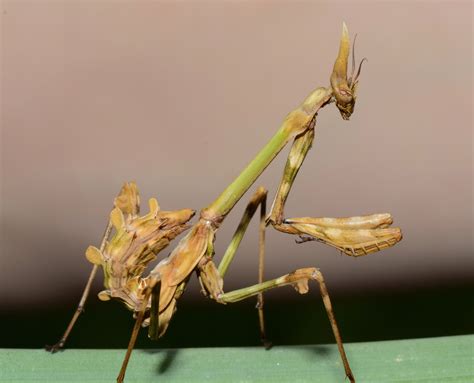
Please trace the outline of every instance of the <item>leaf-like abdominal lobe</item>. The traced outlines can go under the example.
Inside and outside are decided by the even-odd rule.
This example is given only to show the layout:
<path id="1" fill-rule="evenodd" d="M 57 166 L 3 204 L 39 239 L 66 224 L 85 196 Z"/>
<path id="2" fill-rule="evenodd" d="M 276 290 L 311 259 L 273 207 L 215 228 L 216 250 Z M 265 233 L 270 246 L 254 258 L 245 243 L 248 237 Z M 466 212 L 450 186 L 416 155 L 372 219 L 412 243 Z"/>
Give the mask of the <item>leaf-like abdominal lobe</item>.
<path id="1" fill-rule="evenodd" d="M 99 249 L 93 246 L 89 246 L 86 251 L 86 256 L 87 260 L 93 264 L 97 265 L 101 265 L 103 258 L 103 256 Z"/>
<path id="2" fill-rule="evenodd" d="M 210 238 L 214 236 L 214 230 L 208 222 L 203 220 L 195 225 L 191 231 L 184 237 L 166 260 L 157 265 L 156 271 L 161 275 L 163 285 L 174 286 L 180 283 L 189 275 L 206 252 Z"/>
<path id="3" fill-rule="evenodd" d="M 119 209 L 125 214 L 134 217 L 139 213 L 139 208 L 140 202 L 138 190 L 137 185 L 133 182 L 128 183 L 124 183 L 121 190 L 119 194 L 114 201 L 114 206 Z"/>
<path id="4" fill-rule="evenodd" d="M 161 212 L 158 202 L 154 197 L 149 200 L 149 213 L 143 216 L 139 216 L 139 200 L 138 189 L 134 183 L 130 183 L 123 186 L 119 195 L 114 201 L 115 206 L 110 215 L 110 221 L 114 229 L 113 234 L 101 253 L 96 247 L 89 247 L 86 252 L 87 259 L 94 264 L 102 265 L 104 273 L 104 283 L 106 290 L 102 291 L 99 296 L 102 300 L 113 298 L 121 300 L 130 310 L 137 310 L 140 306 L 140 301 L 144 299 L 144 290 L 147 286 L 146 280 L 141 277 L 148 264 L 155 259 L 157 254 L 171 242 L 175 237 L 188 228 L 187 223 L 195 213 L 192 209 L 186 209 L 175 211 Z M 162 291 L 169 294 L 168 303 L 174 294 L 176 287 L 169 292 L 165 287 Z"/>

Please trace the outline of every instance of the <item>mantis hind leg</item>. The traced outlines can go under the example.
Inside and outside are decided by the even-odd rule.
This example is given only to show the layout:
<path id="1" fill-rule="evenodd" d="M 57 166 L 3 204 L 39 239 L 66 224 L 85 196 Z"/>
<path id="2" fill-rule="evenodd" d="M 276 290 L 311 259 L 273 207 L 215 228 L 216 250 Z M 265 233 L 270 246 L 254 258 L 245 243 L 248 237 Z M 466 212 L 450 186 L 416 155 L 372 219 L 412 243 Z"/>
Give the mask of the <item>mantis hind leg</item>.
<path id="1" fill-rule="evenodd" d="M 159 307 L 159 300 L 161 285 L 161 279 L 151 284 L 149 288 L 146 290 L 142 305 L 137 315 L 136 319 L 131 335 L 125 356 L 118 376 L 117 377 L 117 383 L 122 383 L 124 380 L 126 371 L 131 354 L 135 345 L 136 341 L 139 331 L 144 319 L 144 317 L 150 297 L 153 294 L 152 305 L 152 310 L 154 306 Z M 150 329 L 158 327 L 158 318 L 151 317 Z"/>
<path id="2" fill-rule="evenodd" d="M 97 273 L 99 267 L 98 265 L 94 265 L 89 276 L 81 297 L 77 307 L 63 335 L 59 341 L 55 344 L 51 346 L 48 345 L 44 347 L 48 351 L 53 353 L 58 351 L 63 348 L 66 341 L 76 322 L 80 315 L 84 310 L 85 304 L 89 295 L 92 283 Z M 112 228 L 112 224 L 109 222 L 104 232 L 99 250 L 103 251 L 105 247 L 107 239 L 110 235 Z"/>
<path id="3" fill-rule="evenodd" d="M 246 299 L 256 295 L 260 295 L 265 291 L 271 289 L 288 285 L 293 286 L 299 293 L 303 294 L 308 292 L 308 282 L 311 280 L 318 282 L 323 301 L 332 329 L 344 367 L 346 376 L 351 383 L 355 383 L 355 379 L 350 367 L 344 348 L 341 336 L 337 324 L 329 295 L 323 276 L 317 268 L 306 268 L 300 269 L 293 272 L 274 279 L 251 286 L 226 293 L 222 293 L 217 299 L 222 303 L 231 303 Z"/>

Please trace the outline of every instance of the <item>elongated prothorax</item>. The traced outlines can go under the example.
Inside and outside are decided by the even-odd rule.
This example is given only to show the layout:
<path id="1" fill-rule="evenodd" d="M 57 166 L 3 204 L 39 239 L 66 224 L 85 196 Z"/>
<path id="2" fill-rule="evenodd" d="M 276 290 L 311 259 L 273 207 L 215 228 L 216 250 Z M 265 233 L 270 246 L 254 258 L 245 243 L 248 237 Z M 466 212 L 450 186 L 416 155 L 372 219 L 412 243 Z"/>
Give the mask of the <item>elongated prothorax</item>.
<path id="1" fill-rule="evenodd" d="M 280 128 L 277 132 L 267 144 L 248 165 L 236 179 L 222 192 L 220 196 L 201 212 L 201 217 L 212 222 L 218 226 L 229 212 L 253 183 L 278 154 L 289 141 L 309 129 L 314 120 L 315 116 L 319 109 L 329 102 L 332 96 L 331 89 L 320 87 L 311 92 L 299 106 L 287 115 Z"/>

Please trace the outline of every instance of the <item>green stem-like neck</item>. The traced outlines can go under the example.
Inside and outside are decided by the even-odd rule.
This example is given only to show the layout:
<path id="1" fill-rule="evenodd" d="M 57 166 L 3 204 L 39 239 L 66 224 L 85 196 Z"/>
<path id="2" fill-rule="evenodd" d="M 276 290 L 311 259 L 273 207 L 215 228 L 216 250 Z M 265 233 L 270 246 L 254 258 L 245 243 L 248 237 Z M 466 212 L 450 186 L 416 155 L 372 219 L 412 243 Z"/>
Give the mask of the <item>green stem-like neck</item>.
<path id="1" fill-rule="evenodd" d="M 283 125 L 279 130 L 267 144 L 248 165 L 232 183 L 226 188 L 216 200 L 203 210 L 202 215 L 214 221 L 214 218 L 225 217 L 242 196 L 271 162 L 278 154 L 293 136 Z"/>
<path id="2" fill-rule="evenodd" d="M 332 93 L 330 89 L 322 88 L 318 88 L 310 94 L 300 106 L 289 114 L 278 131 L 267 144 L 248 165 L 242 172 L 222 193 L 219 197 L 206 208 L 202 210 L 201 217 L 212 222 L 218 226 L 233 207 L 240 199 L 259 176 L 290 140 L 309 128 L 318 110 L 331 99 Z"/>

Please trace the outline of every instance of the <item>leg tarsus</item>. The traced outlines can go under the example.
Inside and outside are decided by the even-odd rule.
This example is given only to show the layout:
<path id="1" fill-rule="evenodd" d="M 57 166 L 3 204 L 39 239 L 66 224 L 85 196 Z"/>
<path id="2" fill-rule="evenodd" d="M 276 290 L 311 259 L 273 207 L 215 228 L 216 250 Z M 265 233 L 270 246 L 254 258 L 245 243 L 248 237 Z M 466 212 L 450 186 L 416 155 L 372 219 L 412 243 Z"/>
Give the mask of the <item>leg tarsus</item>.
<path id="1" fill-rule="evenodd" d="M 265 338 L 261 338 L 261 341 L 265 349 L 265 350 L 269 350 L 273 347 L 273 343 L 269 340 Z"/>
<path id="2" fill-rule="evenodd" d="M 45 345 L 45 350 L 52 353 L 55 353 L 59 351 L 63 351 L 64 343 L 65 343 L 65 339 L 61 338 L 60 341 L 53 345 Z"/>

